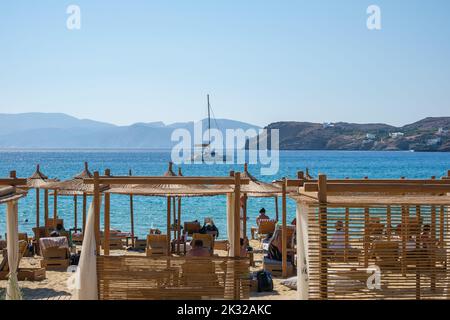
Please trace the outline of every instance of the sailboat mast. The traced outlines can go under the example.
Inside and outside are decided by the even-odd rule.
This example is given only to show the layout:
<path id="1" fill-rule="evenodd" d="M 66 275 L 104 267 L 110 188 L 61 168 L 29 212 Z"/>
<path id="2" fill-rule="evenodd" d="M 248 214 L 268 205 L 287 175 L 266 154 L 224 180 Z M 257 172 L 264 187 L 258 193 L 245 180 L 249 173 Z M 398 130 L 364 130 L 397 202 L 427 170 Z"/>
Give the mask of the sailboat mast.
<path id="1" fill-rule="evenodd" d="M 208 126 L 209 140 L 208 142 L 210 145 L 211 141 L 211 134 L 210 129 L 211 131 L 210 113 L 210 103 L 209 94 L 207 94 L 207 98 L 208 112 Z"/>

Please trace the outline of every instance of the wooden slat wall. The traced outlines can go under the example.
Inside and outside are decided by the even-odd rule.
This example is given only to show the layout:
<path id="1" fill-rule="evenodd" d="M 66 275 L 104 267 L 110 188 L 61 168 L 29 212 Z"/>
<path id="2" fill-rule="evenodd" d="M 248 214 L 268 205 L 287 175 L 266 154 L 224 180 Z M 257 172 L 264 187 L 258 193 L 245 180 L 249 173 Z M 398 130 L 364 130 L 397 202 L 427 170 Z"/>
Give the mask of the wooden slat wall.
<path id="1" fill-rule="evenodd" d="M 325 220 L 323 216 L 323 207 L 309 206 L 309 295 L 311 299 L 393 299 L 450 299 L 450 271 L 446 268 L 449 261 L 449 206 L 423 205 L 419 204 L 396 206 L 390 204 L 382 205 L 363 205 L 359 208 L 327 207 Z M 374 272 L 369 270 L 374 266 L 380 267 L 380 289 L 368 288 L 367 281 Z M 342 222 L 342 232 L 336 232 L 336 225 L 338 221 Z M 426 228 L 430 231 L 424 234 Z"/>
<path id="2" fill-rule="evenodd" d="M 97 256 L 97 262 L 99 289 L 99 298 L 103 300 L 116 300 L 120 299 L 143 300 L 190 299 L 194 300 L 203 299 L 234 299 L 237 291 L 240 299 L 248 299 L 250 290 L 249 271 L 249 260 L 245 258 L 229 258 L 225 257 L 201 258 L 163 257 L 117 256 Z"/>

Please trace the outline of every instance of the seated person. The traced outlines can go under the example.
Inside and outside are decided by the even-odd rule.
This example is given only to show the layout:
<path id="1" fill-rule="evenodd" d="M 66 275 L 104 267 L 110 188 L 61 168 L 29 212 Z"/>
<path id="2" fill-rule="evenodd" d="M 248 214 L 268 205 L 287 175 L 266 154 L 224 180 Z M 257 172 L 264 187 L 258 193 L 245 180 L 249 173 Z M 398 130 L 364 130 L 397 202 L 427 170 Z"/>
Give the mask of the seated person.
<path id="1" fill-rule="evenodd" d="M 188 251 L 187 256 L 190 257 L 207 257 L 211 256 L 209 250 L 203 247 L 203 241 L 201 240 L 195 240 L 191 249 Z"/>
<path id="2" fill-rule="evenodd" d="M 200 229 L 199 233 L 204 234 L 211 234 L 216 238 L 218 238 L 219 234 L 219 231 L 214 222 L 212 218 L 205 218 L 205 223 L 201 229 Z"/>
<path id="3" fill-rule="evenodd" d="M 50 233 L 50 237 L 60 237 L 60 233 L 57 231 L 53 231 Z"/>
<path id="4" fill-rule="evenodd" d="M 259 225 L 259 224 L 261 220 L 270 220 L 270 219 L 266 214 L 266 212 L 265 208 L 261 208 L 261 211 L 260 209 L 259 214 L 256 220 L 257 225 Z"/>
<path id="5" fill-rule="evenodd" d="M 282 261 L 282 245 L 281 232 L 275 232 L 275 233 L 270 242 L 268 248 L 268 258 L 274 260 Z"/>
<path id="6" fill-rule="evenodd" d="M 247 255 L 247 244 L 246 244 L 244 239 L 242 238 L 240 238 L 240 257 L 246 257 Z"/>
<path id="7" fill-rule="evenodd" d="M 294 225 L 295 227 L 296 223 L 296 218 L 294 218 L 291 223 L 291 225 Z"/>
<path id="8" fill-rule="evenodd" d="M 335 227 L 336 232 L 333 235 L 331 239 L 331 243 L 329 247 L 330 249 L 334 250 L 345 249 L 345 238 L 344 227 L 343 222 L 339 220 L 339 221 L 336 222 Z"/>

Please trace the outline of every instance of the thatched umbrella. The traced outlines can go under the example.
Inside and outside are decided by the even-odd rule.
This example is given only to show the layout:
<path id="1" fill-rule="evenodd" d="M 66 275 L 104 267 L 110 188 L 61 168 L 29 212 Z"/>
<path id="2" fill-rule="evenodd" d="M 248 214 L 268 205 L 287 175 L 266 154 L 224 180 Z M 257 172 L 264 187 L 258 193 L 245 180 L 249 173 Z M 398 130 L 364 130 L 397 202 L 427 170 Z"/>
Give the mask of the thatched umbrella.
<path id="1" fill-rule="evenodd" d="M 93 185 L 89 185 L 84 183 L 84 179 L 89 178 L 93 178 L 93 174 L 89 170 L 87 161 L 85 162 L 83 171 L 72 178 L 68 180 L 57 182 L 48 183 L 44 187 L 45 189 L 49 189 L 54 191 L 54 209 L 53 216 L 54 224 L 56 223 L 57 215 L 57 196 L 73 196 L 74 200 L 74 207 L 75 229 L 77 229 L 77 197 L 82 194 L 83 198 L 83 230 L 86 224 L 87 202 L 87 196 L 93 194 L 94 189 Z M 104 186 L 100 186 L 102 192 L 106 187 Z"/>
<path id="2" fill-rule="evenodd" d="M 34 188 L 36 192 L 36 228 L 40 228 L 40 189 L 44 187 L 49 183 L 59 181 L 56 179 L 50 179 L 44 174 L 40 170 L 40 166 L 41 165 L 37 164 L 35 172 L 27 179 L 27 183 L 26 187 L 30 189 Z M 48 218 L 48 190 L 45 190 L 45 197 L 46 201 L 45 206 L 45 222 Z M 37 240 L 39 240 L 39 232 L 36 233 Z"/>
<path id="3" fill-rule="evenodd" d="M 244 185 L 241 187 L 241 191 L 243 194 L 243 235 L 246 236 L 247 232 L 247 203 L 248 197 L 270 198 L 274 198 L 275 202 L 276 218 L 277 222 L 279 218 L 278 201 L 278 196 L 282 194 L 282 190 L 277 186 L 270 183 L 263 182 L 259 180 L 251 174 L 248 170 L 248 165 L 246 162 L 244 165 L 244 171 L 242 174 L 242 178 L 248 178 L 250 181 L 248 185 Z"/>

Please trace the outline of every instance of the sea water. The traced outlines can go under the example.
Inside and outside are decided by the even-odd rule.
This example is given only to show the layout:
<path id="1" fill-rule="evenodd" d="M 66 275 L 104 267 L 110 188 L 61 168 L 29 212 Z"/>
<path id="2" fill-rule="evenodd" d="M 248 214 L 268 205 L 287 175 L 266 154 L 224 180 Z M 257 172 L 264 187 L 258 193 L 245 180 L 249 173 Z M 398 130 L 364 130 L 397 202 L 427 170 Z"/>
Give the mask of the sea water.
<path id="1" fill-rule="evenodd" d="M 260 165 L 249 165 L 249 171 L 258 179 L 268 182 L 285 177 L 295 177 L 297 171 L 309 168 L 310 174 L 316 177 L 318 173 L 325 173 L 330 178 L 362 178 L 366 176 L 373 178 L 427 178 L 444 176 L 450 168 L 450 153 L 379 152 L 345 151 L 280 151 L 280 167 L 278 173 L 272 176 L 260 176 Z M 17 170 L 17 177 L 29 177 L 35 170 L 36 164 L 40 164 L 42 172 L 50 177 L 62 180 L 69 179 L 82 171 L 86 160 L 89 164 L 89 169 L 93 172 L 97 170 L 102 173 L 106 168 L 110 168 L 113 175 L 127 175 L 130 168 L 134 175 L 144 175 L 155 176 L 162 175 L 167 169 L 171 151 L 163 150 L 44 150 L 35 151 L 15 150 L 0 150 L 0 177 L 7 177 L 11 170 Z M 221 238 L 226 238 L 226 196 L 202 197 L 182 198 L 182 222 L 197 220 L 202 222 L 205 217 L 212 217 L 219 229 Z M 142 238 L 148 233 L 149 228 L 159 228 L 164 231 L 166 227 L 166 199 L 161 197 L 148 197 L 134 196 L 134 209 L 135 233 Z M 111 227 L 125 232 L 130 231 L 129 197 L 125 195 L 112 195 L 111 200 Z M 243 171 L 243 165 L 228 165 L 187 164 L 181 166 L 184 176 L 227 176 L 231 170 Z M 19 201 L 19 231 L 31 234 L 36 221 L 35 190 L 30 190 L 27 197 Z M 260 209 L 264 207 L 271 218 L 275 218 L 275 202 L 273 198 L 250 198 L 248 204 L 248 231 L 253 226 Z M 58 202 L 58 216 L 64 219 L 66 229 L 74 227 L 74 197 L 59 197 Z M 6 226 L 5 205 L 0 205 L 0 234 L 4 238 Z M 287 214 L 289 223 L 295 216 L 295 202 L 288 200 Z M 78 196 L 78 226 L 82 225 L 82 199 Z M 51 197 L 49 203 L 49 216 L 53 215 L 53 202 Z M 43 220 L 44 210 L 42 193 L 41 198 L 41 225 Z M 281 217 L 281 198 L 279 204 Z M 176 166 L 173 171 L 179 172 Z"/>

